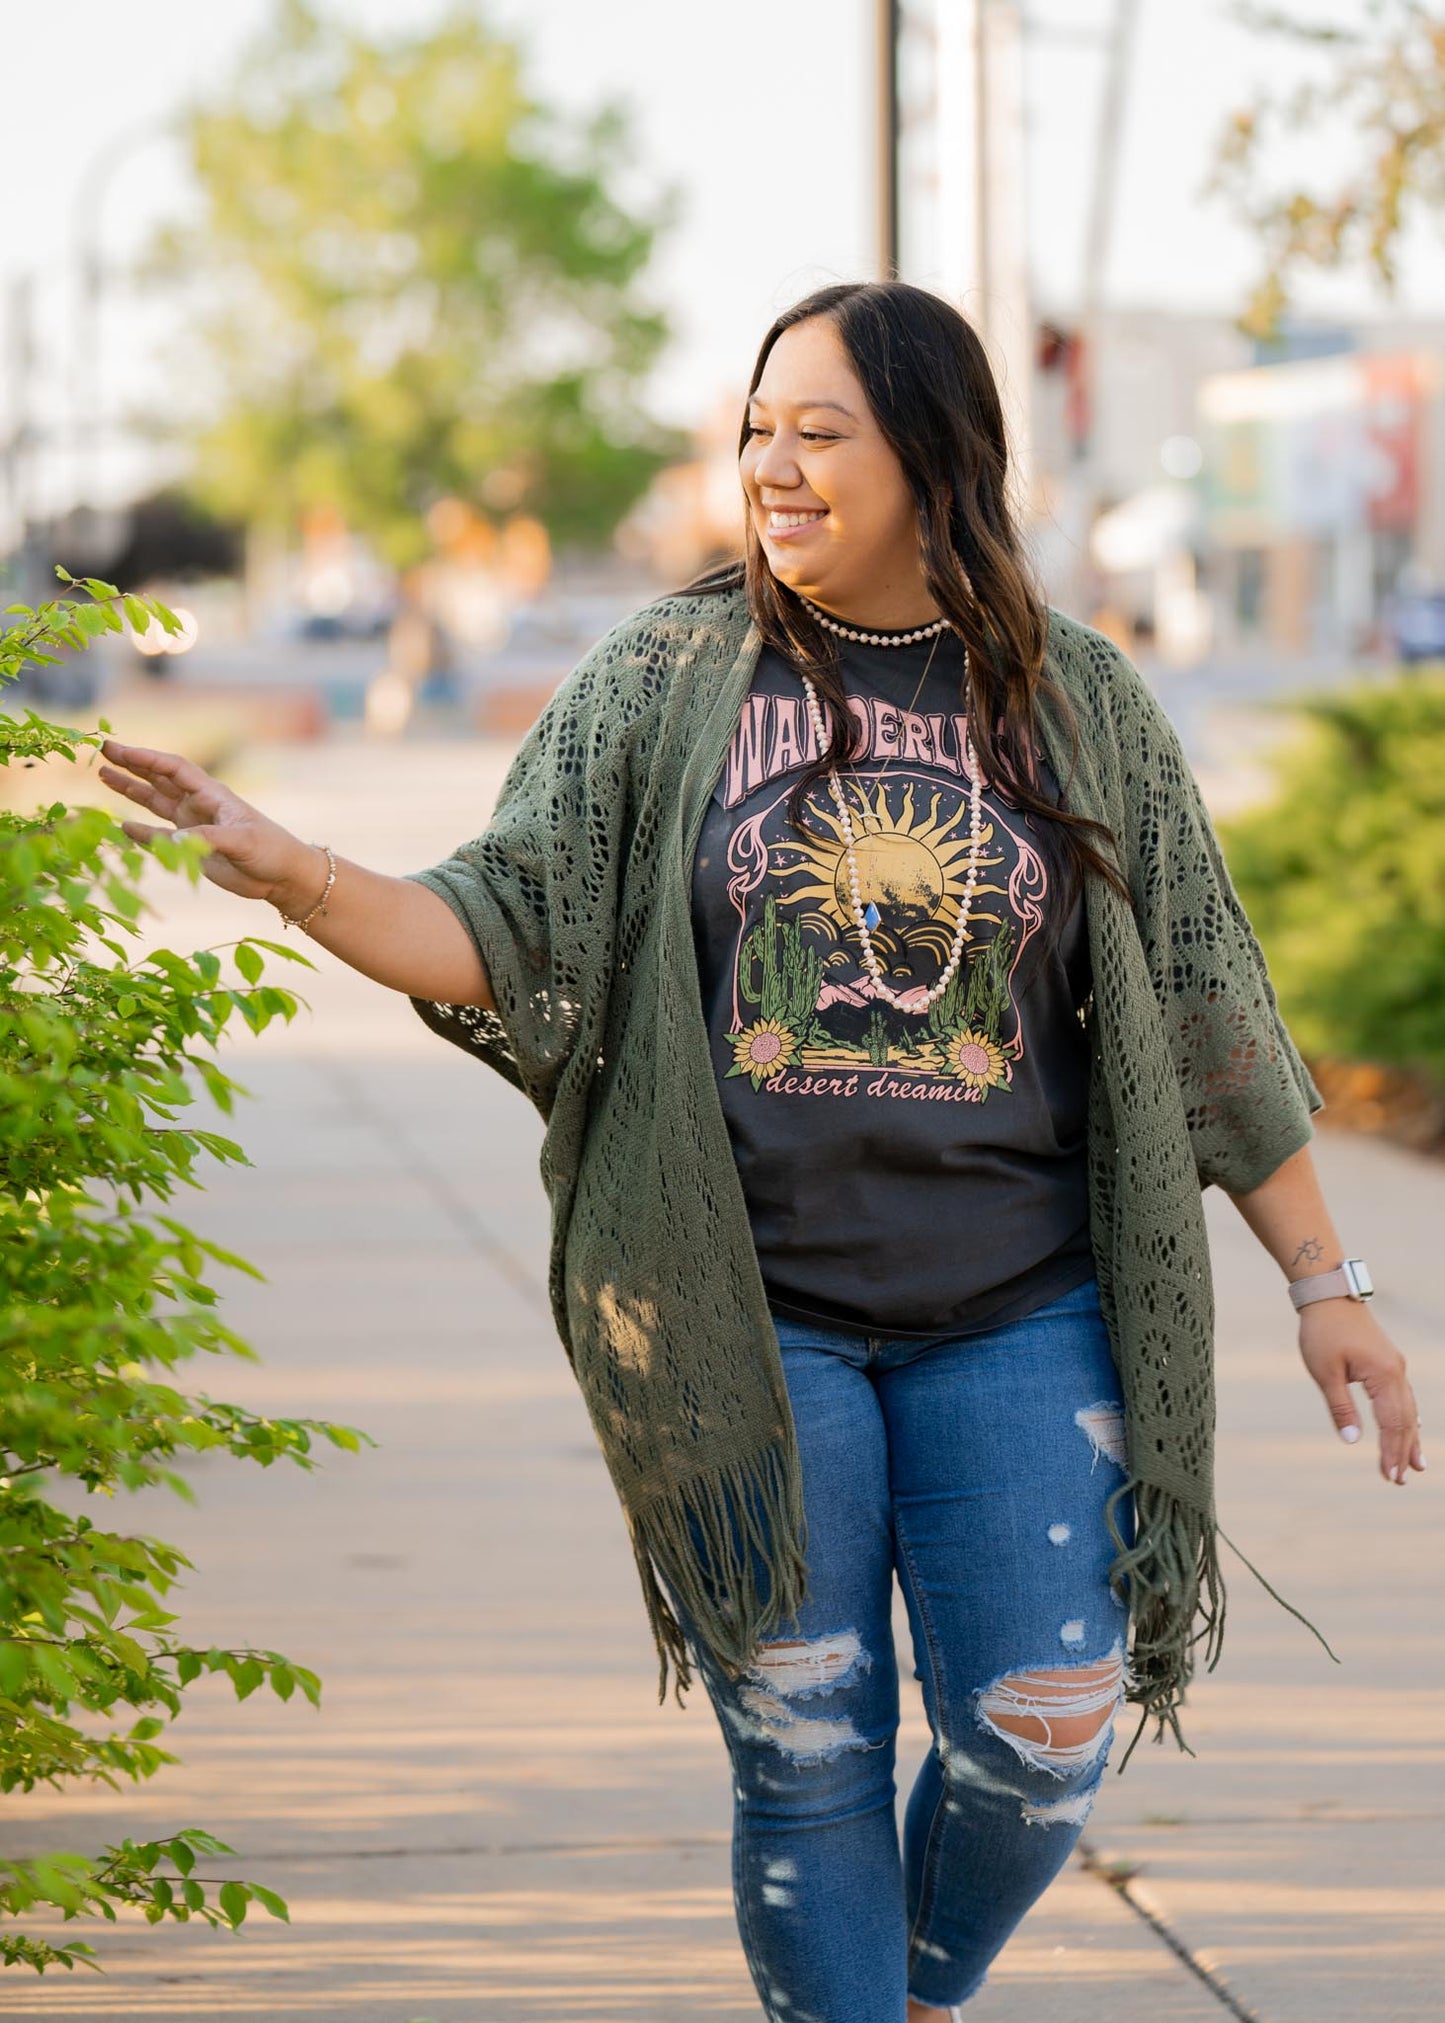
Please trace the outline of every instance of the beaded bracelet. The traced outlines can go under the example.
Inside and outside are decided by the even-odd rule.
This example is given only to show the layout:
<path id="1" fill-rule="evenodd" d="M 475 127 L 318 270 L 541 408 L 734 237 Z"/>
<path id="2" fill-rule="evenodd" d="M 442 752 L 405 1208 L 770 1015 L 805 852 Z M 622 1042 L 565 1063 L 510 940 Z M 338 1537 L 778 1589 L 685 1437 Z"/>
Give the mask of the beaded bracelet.
<path id="1" fill-rule="evenodd" d="M 295 920 L 288 917 L 278 904 L 277 909 L 284 927 L 288 929 L 294 927 L 309 931 L 309 923 L 319 914 L 324 917 L 328 911 L 326 904 L 334 884 L 336 875 L 336 863 L 330 844 L 315 844 L 311 847 L 318 847 L 324 850 L 328 861 L 328 877 L 321 898 L 305 916 Z"/>

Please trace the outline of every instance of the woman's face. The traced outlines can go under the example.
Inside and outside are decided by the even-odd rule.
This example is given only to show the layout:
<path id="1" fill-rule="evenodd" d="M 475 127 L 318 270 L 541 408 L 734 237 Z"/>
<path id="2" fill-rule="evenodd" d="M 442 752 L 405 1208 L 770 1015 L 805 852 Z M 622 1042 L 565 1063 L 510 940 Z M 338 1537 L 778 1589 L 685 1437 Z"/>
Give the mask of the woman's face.
<path id="1" fill-rule="evenodd" d="M 748 409 L 749 432 L 739 463 L 754 526 L 774 576 L 831 612 L 864 625 L 904 627 L 936 617 L 938 609 L 922 578 L 916 509 L 898 457 L 880 431 L 831 319 L 819 315 L 789 328 L 775 341 Z"/>

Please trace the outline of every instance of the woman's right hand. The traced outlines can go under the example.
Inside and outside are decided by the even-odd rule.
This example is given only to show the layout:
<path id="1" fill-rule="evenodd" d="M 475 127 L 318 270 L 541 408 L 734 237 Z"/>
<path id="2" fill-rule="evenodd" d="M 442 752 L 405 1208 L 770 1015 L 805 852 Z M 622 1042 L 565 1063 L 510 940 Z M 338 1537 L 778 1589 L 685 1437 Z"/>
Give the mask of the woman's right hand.
<path id="1" fill-rule="evenodd" d="M 305 929 L 313 939 L 362 974 L 387 987 L 430 1001 L 496 1010 L 489 979 L 473 934 L 445 899 L 414 878 L 389 876 L 337 857 L 337 878 L 330 883 L 330 860 L 320 845 L 304 843 L 188 760 L 174 754 L 125 745 L 107 737 L 99 774 L 105 784 L 171 826 L 134 820 L 121 822 L 125 834 L 142 845 L 175 833 L 201 836 L 209 852 L 201 864 L 206 878 L 241 897 L 271 901 L 293 925 L 311 920 L 324 894 L 327 910 Z"/>
<path id="2" fill-rule="evenodd" d="M 200 835 L 209 848 L 201 867 L 206 878 L 240 897 L 270 901 L 286 912 L 304 912 L 324 886 L 328 864 L 316 845 L 307 845 L 187 759 L 170 753 L 126 745 L 107 737 L 101 748 L 105 762 L 97 770 L 105 784 L 168 824 L 170 828 L 131 819 L 120 824 L 129 838 L 145 846 L 158 837 L 179 834 Z"/>

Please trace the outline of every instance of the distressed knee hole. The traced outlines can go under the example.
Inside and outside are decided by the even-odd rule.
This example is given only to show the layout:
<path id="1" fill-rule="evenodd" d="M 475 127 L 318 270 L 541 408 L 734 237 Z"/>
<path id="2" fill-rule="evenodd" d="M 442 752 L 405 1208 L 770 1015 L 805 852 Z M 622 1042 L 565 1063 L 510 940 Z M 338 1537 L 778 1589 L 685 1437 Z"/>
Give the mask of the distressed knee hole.
<path id="1" fill-rule="evenodd" d="M 1097 1793 L 1095 1788 L 1048 1802 L 1042 1802 L 1025 1799 L 1021 1807 L 1021 1816 L 1025 1823 L 1031 1825 L 1071 1824 L 1083 1825 L 1089 1818 Z"/>
<path id="2" fill-rule="evenodd" d="M 745 1683 L 738 1690 L 738 1709 L 731 1715 L 735 1726 L 748 1740 L 769 1742 L 796 1764 L 823 1762 L 845 1750 L 873 1748 L 848 1717 L 813 1716 L 798 1711 L 789 1703 L 834 1691 L 871 1666 L 871 1659 L 856 1632 L 849 1630 L 814 1639 L 788 1639 L 758 1646 Z"/>
<path id="3" fill-rule="evenodd" d="M 1078 1410 L 1074 1416 L 1074 1422 L 1089 1438 L 1095 1465 L 1100 1455 L 1121 1468 L 1127 1467 L 1127 1455 L 1124 1408 L 1118 1403 L 1103 1401 Z"/>
<path id="4" fill-rule="evenodd" d="M 1032 1669 L 1006 1675 L 977 1695 L 976 1708 L 980 1724 L 1006 1742 L 1027 1765 L 1062 1776 L 1090 1765 L 1105 1751 L 1126 1678 L 1122 1642 L 1117 1642 L 1108 1657 L 1079 1666 Z"/>
<path id="5" fill-rule="evenodd" d="M 871 1661 L 857 1633 L 850 1630 L 814 1639 L 782 1640 L 758 1646 L 753 1664 L 749 1668 L 749 1678 L 772 1692 L 794 1698 L 830 1691 L 869 1666 Z"/>
<path id="6" fill-rule="evenodd" d="M 797 1711 L 777 1695 L 747 1685 L 739 1691 L 740 1710 L 730 1712 L 733 1724 L 746 1740 L 768 1742 L 796 1765 L 824 1762 L 847 1750 L 883 1746 L 870 1744 L 850 1719 L 809 1716 Z"/>

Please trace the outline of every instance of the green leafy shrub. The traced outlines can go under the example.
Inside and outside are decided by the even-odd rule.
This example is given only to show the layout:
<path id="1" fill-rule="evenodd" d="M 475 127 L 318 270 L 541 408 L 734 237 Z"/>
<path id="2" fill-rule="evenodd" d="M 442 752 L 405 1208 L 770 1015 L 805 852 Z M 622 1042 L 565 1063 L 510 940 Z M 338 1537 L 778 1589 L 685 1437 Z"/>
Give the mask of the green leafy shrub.
<path id="1" fill-rule="evenodd" d="M 111 1530 L 82 1511 L 88 1497 L 162 1484 L 190 1500 L 194 1494 L 173 1458 L 218 1448 L 267 1466 L 282 1456 L 310 1468 L 318 1439 L 355 1452 L 364 1434 L 322 1421 L 257 1418 L 239 1407 L 176 1388 L 171 1373 L 195 1354 L 255 1355 L 219 1318 L 211 1265 L 253 1269 L 162 1211 L 181 1186 L 197 1187 L 201 1158 L 247 1162 L 232 1140 L 177 1121 L 201 1083 L 225 1114 L 239 1089 L 212 1054 L 233 1017 L 255 1031 L 296 1011 L 295 996 L 261 980 L 267 953 L 305 962 L 280 944 L 245 939 L 233 945 L 239 984 L 226 982 L 219 952 L 137 954 L 144 853 L 105 811 L 54 804 L 30 815 L 0 812 L 0 1791 L 146 1778 L 178 1759 L 156 1741 L 201 1673 L 226 1673 L 240 1699 L 267 1683 L 277 1695 L 319 1701 L 318 1677 L 276 1651 L 189 1647 L 163 1599 L 189 1561 L 164 1540 Z M 188 1828 L 161 1839 L 108 1846 L 100 1857 L 66 1853 L 0 1863 L 0 1963 L 33 1967 L 98 1965 L 84 1941 L 56 1947 L 13 1924 L 36 1905 L 115 1921 L 120 1905 L 138 1905 L 146 1917 L 239 1926 L 251 1902 L 284 1919 L 285 1901 L 259 1883 L 197 1875 L 197 1856 L 235 1852 L 206 1832 Z M 39 609 L 9 606 L 0 635 L 0 682 L 86 646 L 106 630 L 178 625 L 165 606 L 90 579 Z M 0 717 L 0 764 L 75 757 L 100 737 L 60 728 L 30 713 Z M 160 863 L 198 879 L 202 848 L 184 839 L 154 844 Z"/>
<path id="2" fill-rule="evenodd" d="M 1308 700 L 1301 741 L 1285 758 L 1275 799 L 1220 827 L 1231 872 L 1266 953 L 1284 1014 L 1304 1052 L 1418 1070 L 1445 1087 L 1445 676 L 1411 674 Z"/>

